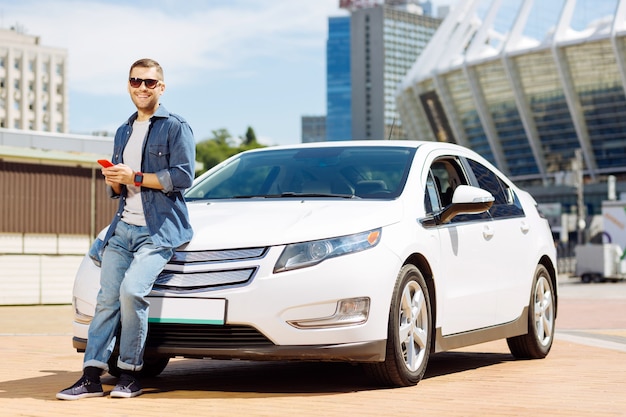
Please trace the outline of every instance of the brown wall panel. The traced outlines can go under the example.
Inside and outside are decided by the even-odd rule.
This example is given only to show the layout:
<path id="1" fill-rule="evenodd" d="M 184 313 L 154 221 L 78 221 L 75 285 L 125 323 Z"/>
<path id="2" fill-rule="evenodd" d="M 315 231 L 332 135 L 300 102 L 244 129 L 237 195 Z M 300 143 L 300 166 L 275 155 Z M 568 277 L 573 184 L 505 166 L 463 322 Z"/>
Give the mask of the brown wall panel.
<path id="1" fill-rule="evenodd" d="M 99 169 L 30 164 L 0 161 L 0 233 L 41 233 L 64 234 L 87 234 L 96 233 L 110 222 L 118 202 L 107 197 L 105 184 Z M 95 196 L 91 193 L 95 181 Z M 92 216 L 92 207 L 96 208 Z M 95 217 L 95 224 L 91 219 Z"/>

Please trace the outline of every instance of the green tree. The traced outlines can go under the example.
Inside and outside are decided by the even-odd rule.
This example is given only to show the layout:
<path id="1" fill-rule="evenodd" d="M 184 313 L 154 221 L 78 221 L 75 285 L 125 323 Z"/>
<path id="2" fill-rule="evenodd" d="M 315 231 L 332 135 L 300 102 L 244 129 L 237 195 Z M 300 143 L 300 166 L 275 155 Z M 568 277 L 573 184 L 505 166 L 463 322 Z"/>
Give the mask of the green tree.
<path id="1" fill-rule="evenodd" d="M 243 145 L 247 147 L 248 146 L 253 146 L 258 144 L 257 141 L 255 133 L 252 127 L 248 127 L 244 138 L 243 139 Z"/>
<path id="2" fill-rule="evenodd" d="M 256 136 L 252 128 L 248 127 L 245 137 L 240 138 L 242 143 L 237 143 L 226 129 L 212 130 L 212 137 L 196 143 L 196 159 L 204 165 L 198 174 L 199 175 L 228 158 L 243 151 L 256 148 L 265 147 L 256 141 Z"/>

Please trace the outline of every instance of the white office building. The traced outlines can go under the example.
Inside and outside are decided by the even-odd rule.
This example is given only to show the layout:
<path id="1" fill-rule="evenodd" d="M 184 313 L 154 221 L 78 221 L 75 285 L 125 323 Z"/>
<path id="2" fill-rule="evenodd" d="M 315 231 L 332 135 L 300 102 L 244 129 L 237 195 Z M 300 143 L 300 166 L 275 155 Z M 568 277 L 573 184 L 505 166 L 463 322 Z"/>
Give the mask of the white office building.
<path id="1" fill-rule="evenodd" d="M 65 133 L 69 132 L 69 117 L 67 71 L 68 53 L 66 49 L 42 46 L 39 37 L 25 34 L 18 29 L 0 29 L 0 127 L 13 129 Z"/>
<path id="2" fill-rule="evenodd" d="M 425 15 L 416 0 L 386 0 L 382 3 L 365 4 L 359 7 L 352 7 L 350 26 L 351 82 L 351 101 L 352 139 L 402 139 L 406 137 L 396 106 L 395 95 L 402 80 L 417 58 L 428 43 L 442 20 Z"/>

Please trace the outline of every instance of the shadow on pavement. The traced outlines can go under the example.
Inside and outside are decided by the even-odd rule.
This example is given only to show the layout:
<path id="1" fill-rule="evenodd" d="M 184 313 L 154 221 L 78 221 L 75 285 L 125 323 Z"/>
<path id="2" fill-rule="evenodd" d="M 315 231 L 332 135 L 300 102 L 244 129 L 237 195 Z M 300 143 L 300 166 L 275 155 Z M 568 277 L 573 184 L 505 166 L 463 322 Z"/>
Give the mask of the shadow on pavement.
<path id="1" fill-rule="evenodd" d="M 179 398 L 260 397 L 268 395 L 295 394 L 326 395 L 359 391 L 386 389 L 369 380 L 360 366 L 343 363 L 277 362 L 232 361 L 181 359 L 172 361 L 159 377 L 142 380 L 145 395 L 167 398 Z M 80 376 L 80 372 L 71 372 L 56 370 L 40 370 L 48 375 L 16 380 L 0 382 L 0 398 L 31 398 L 45 400 L 53 400 L 57 392 L 75 382 Z M 498 353 L 448 352 L 431 356 L 425 378 L 436 378 L 440 376 L 462 372 L 513 360 L 511 355 Z M 105 392 L 110 391 L 118 379 L 106 374 L 101 378 Z"/>
<path id="2" fill-rule="evenodd" d="M 275 362 L 198 360 L 185 359 L 171 362 L 161 376 L 144 381 L 145 391 L 154 393 L 189 397 L 190 392 L 204 393 L 227 392 L 231 395 L 235 393 L 276 394 L 302 394 L 321 395 L 383 389 L 387 389 L 376 384 L 368 378 L 360 366 L 344 363 Z M 472 370 L 514 360 L 511 354 L 448 352 L 432 356 L 425 377 L 430 378 Z"/>
<path id="3" fill-rule="evenodd" d="M 424 379 L 437 377 L 476 369 L 516 360 L 511 354 L 499 353 L 487 353 L 452 351 L 454 352 L 444 352 L 431 356 L 430 361 Z"/>
<path id="4" fill-rule="evenodd" d="M 49 400 L 54 399 L 57 392 L 73 384 L 81 376 L 81 372 L 70 372 L 63 370 L 41 370 L 40 372 L 48 374 L 46 375 L 16 380 L 4 381 L 0 382 L 0 399 L 6 399 L 29 398 L 41 400 Z"/>

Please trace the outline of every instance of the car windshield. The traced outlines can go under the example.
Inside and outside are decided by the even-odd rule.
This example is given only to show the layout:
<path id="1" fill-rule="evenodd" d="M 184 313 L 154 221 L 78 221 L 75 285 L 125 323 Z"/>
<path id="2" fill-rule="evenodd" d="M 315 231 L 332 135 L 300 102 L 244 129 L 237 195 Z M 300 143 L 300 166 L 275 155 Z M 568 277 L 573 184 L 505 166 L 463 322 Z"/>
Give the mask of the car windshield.
<path id="1" fill-rule="evenodd" d="M 341 147 L 282 149 L 243 153 L 216 169 L 186 192 L 185 197 L 188 201 L 206 199 L 283 198 L 320 197 L 390 199 L 398 197 L 402 192 L 415 151 L 415 148 L 364 146 L 347 146 Z"/>

